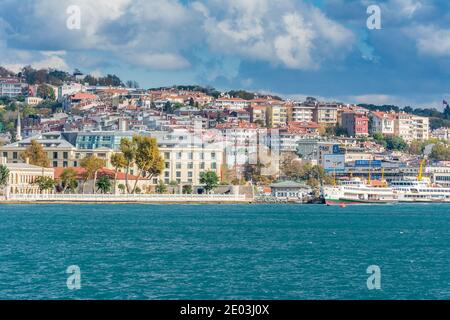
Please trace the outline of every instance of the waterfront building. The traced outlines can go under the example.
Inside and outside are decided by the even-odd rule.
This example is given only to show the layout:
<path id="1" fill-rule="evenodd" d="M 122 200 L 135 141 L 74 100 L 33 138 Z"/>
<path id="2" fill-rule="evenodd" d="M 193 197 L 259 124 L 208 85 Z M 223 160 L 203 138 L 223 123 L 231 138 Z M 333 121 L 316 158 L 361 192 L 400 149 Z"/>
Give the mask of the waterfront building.
<path id="1" fill-rule="evenodd" d="M 37 166 L 31 165 L 27 163 L 12 163 L 8 162 L 6 158 L 0 156 L 0 164 L 6 166 L 9 171 L 9 176 L 6 188 L 6 197 L 12 194 L 37 194 L 41 193 L 38 186 L 34 183 L 38 177 L 48 177 L 53 179 L 54 175 L 54 168 L 44 168 Z"/>
<path id="2" fill-rule="evenodd" d="M 105 160 L 107 167 L 111 167 L 110 160 L 113 151 L 107 148 L 85 149 L 81 149 L 77 148 L 63 137 L 60 132 L 50 132 L 35 136 L 0 147 L 0 154 L 7 159 L 9 163 L 22 163 L 25 161 L 19 156 L 31 145 L 31 141 L 35 140 L 42 145 L 44 150 L 47 154 L 51 167 L 76 167 L 80 165 L 80 162 L 83 158 L 94 155 L 104 160 Z"/>
<path id="3" fill-rule="evenodd" d="M 313 191 L 309 186 L 295 182 L 291 181 L 284 181 L 282 182 L 274 183 L 270 185 L 271 191 L 271 195 L 276 198 L 283 201 L 301 200 Z"/>

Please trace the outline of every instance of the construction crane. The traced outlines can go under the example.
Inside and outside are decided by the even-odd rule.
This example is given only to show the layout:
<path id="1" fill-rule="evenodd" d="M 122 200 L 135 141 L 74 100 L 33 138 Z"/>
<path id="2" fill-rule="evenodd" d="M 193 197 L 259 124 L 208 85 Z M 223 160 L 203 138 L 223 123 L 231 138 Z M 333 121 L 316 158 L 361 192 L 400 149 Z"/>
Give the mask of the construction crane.
<path id="1" fill-rule="evenodd" d="M 417 179 L 420 181 L 422 181 L 423 177 L 423 168 L 426 160 L 424 159 L 422 159 L 420 163 Z"/>

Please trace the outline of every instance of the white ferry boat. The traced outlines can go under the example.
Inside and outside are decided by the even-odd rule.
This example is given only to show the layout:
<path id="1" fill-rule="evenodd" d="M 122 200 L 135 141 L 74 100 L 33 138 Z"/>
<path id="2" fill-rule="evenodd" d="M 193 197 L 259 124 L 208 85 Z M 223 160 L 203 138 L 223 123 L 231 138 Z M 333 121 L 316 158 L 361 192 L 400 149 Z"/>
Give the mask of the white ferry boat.
<path id="1" fill-rule="evenodd" d="M 326 186 L 322 188 L 322 195 L 327 205 L 336 205 L 359 204 L 385 204 L 397 202 L 397 195 L 393 188 L 384 185 L 380 186 L 375 186 L 370 182 L 365 182 L 358 178 L 343 182 L 336 186 Z"/>
<path id="2" fill-rule="evenodd" d="M 390 185 L 398 194 L 398 200 L 401 202 L 450 202 L 450 188 L 443 187 L 431 183 L 429 178 L 423 178 L 420 179 L 416 178 L 408 180 L 408 179 L 403 180 L 399 181 L 392 181 Z"/>

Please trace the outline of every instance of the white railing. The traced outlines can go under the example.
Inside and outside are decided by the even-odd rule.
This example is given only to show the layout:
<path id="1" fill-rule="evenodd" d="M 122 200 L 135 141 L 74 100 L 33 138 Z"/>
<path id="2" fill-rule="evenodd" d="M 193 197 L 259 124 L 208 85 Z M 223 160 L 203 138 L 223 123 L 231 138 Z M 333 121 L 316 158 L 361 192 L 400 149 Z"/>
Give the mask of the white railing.
<path id="1" fill-rule="evenodd" d="M 232 195 L 210 194 L 201 195 L 195 194 L 191 195 L 181 194 L 142 194 L 129 194 L 121 195 L 99 194 L 10 194 L 8 197 L 8 201 L 28 202 L 113 202 L 125 202 L 149 203 L 166 202 L 192 202 L 240 202 L 251 201 L 251 199 L 247 199 L 244 195 Z"/>

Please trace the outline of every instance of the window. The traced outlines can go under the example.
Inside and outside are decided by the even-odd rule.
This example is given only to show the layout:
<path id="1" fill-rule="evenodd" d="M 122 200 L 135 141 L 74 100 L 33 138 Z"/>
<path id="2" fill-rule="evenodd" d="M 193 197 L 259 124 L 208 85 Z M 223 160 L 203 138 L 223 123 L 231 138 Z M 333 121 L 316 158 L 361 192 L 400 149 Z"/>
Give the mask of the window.
<path id="1" fill-rule="evenodd" d="M 170 176 L 170 173 L 167 171 L 164 172 L 164 177 L 167 178 Z"/>
<path id="2" fill-rule="evenodd" d="M 78 165 L 77 161 L 74 161 L 73 164 L 74 167 L 77 167 Z"/>
<path id="3" fill-rule="evenodd" d="M 170 163 L 166 162 L 165 165 L 165 169 L 169 169 L 170 167 Z"/>
<path id="4" fill-rule="evenodd" d="M 66 168 L 68 167 L 68 162 L 67 161 L 63 161 L 63 167 Z"/>
<path id="5" fill-rule="evenodd" d="M 183 159 L 182 158 L 182 153 L 181 152 L 177 152 L 177 160 Z"/>
<path id="6" fill-rule="evenodd" d="M 215 163 L 211 163 L 211 169 L 216 169 L 217 167 L 216 163 L 214 162 Z"/>
<path id="7" fill-rule="evenodd" d="M 214 160 L 216 159 L 216 154 L 217 153 L 213 152 L 211 154 L 211 159 Z"/>
<path id="8" fill-rule="evenodd" d="M 5 157 L 7 157 L 7 152 L 3 152 L 3 157 L 7 158 Z"/>
<path id="9" fill-rule="evenodd" d="M 181 173 L 182 172 L 178 171 L 177 170 L 176 175 L 177 178 L 181 178 Z"/>
<path id="10" fill-rule="evenodd" d="M 192 178 L 193 176 L 193 172 L 188 172 L 188 178 Z"/>
<path id="11" fill-rule="evenodd" d="M 205 164 L 206 163 L 202 162 L 200 164 L 200 169 L 203 170 L 205 169 Z"/>
<path id="12" fill-rule="evenodd" d="M 63 152 L 63 159 L 67 160 L 68 158 L 68 152 Z"/>
<path id="13" fill-rule="evenodd" d="M 58 167 L 58 162 L 57 161 L 53 161 L 53 167 Z"/>
<path id="14" fill-rule="evenodd" d="M 176 169 L 181 169 L 182 168 L 182 164 L 180 163 L 176 163 Z"/>
<path id="15" fill-rule="evenodd" d="M 188 159 L 191 160 L 193 160 L 193 154 L 191 151 L 188 155 Z"/>
<path id="16" fill-rule="evenodd" d="M 188 169 L 193 169 L 193 163 L 191 162 L 189 163 L 188 164 Z"/>
<path id="17" fill-rule="evenodd" d="M 165 152 L 164 155 L 165 160 L 166 159 L 170 159 L 170 152 Z"/>
<path id="18" fill-rule="evenodd" d="M 17 152 L 13 152 L 13 159 L 17 159 L 18 157 L 18 153 Z"/>

